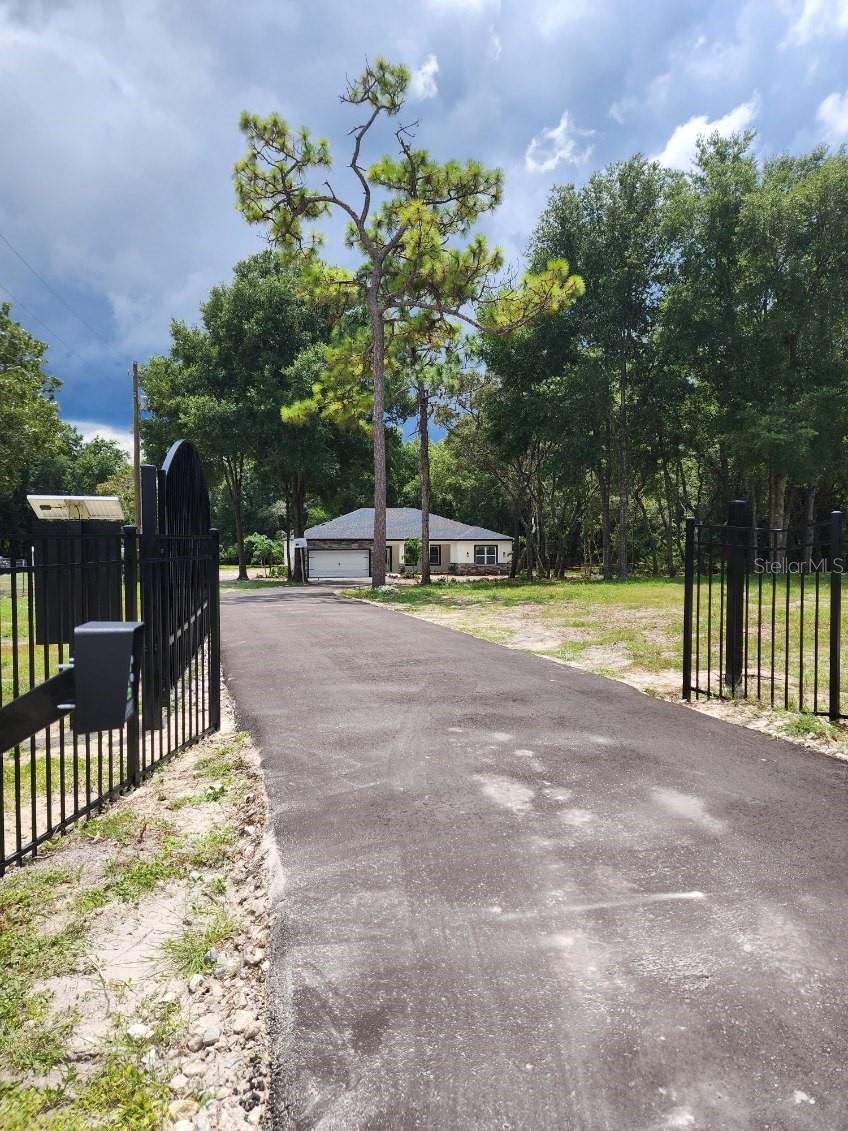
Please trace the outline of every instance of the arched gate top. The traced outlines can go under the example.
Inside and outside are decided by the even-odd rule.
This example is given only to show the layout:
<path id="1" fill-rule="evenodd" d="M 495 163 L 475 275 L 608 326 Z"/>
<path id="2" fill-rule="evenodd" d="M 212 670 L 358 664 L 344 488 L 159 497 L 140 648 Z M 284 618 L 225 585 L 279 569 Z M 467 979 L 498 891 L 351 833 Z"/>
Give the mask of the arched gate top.
<path id="1" fill-rule="evenodd" d="M 160 485 L 160 532 L 169 535 L 185 536 L 208 534 L 211 523 L 209 493 L 205 475 L 198 452 L 190 441 L 180 440 L 171 445 L 163 464 Z"/>

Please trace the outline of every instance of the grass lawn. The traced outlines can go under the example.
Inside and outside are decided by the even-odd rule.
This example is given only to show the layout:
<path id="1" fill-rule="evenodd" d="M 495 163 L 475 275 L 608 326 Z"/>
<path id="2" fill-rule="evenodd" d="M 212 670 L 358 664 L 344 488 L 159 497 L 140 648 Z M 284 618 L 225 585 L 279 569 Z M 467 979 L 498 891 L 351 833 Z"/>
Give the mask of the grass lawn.
<path id="1" fill-rule="evenodd" d="M 531 582 L 501 580 L 400 587 L 397 592 L 381 593 L 363 589 L 345 591 L 348 597 L 373 601 L 506 646 L 531 652 L 627 682 L 651 695 L 675 700 L 681 696 L 683 599 L 683 579 L 636 579 L 623 582 L 568 580 Z M 771 710 L 771 679 L 761 680 L 759 704 L 752 698 L 737 702 L 701 701 L 712 712 L 834 752 L 848 752 L 845 731 L 810 713 L 816 686 L 818 708 L 827 704 L 828 601 L 827 578 L 821 578 L 819 600 L 818 651 L 814 646 L 813 588 L 808 578 L 802 594 L 798 578 L 763 581 L 761 594 L 752 580 L 747 628 L 749 692 L 754 693 L 758 638 L 760 670 L 775 673 L 775 707 L 783 706 L 785 691 L 790 711 Z M 702 687 L 706 686 L 708 666 L 711 689 L 718 691 L 719 633 L 723 610 L 720 587 L 702 581 L 700 589 L 700 632 L 693 643 Z M 848 631 L 843 631 L 843 671 L 848 671 Z M 799 661 L 799 645 L 804 639 L 803 664 Z"/>

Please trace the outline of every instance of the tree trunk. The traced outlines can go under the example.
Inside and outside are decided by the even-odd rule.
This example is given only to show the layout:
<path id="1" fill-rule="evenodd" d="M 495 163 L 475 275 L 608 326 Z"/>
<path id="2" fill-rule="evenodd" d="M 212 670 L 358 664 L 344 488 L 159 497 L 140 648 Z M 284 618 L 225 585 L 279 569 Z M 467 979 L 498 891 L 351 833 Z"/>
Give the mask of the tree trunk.
<path id="1" fill-rule="evenodd" d="M 814 549 L 815 527 L 815 509 L 817 490 L 817 486 L 811 486 L 807 488 L 805 500 L 804 533 L 804 554 L 808 561 L 812 558 Z"/>
<path id="2" fill-rule="evenodd" d="M 292 495 L 292 521 L 294 525 L 295 538 L 303 538 L 306 524 L 306 483 L 302 475 L 297 474 L 294 479 Z M 295 581 L 302 583 L 306 581 L 305 570 L 305 551 L 302 550 L 296 553 L 296 559 L 293 577 Z"/>
<path id="3" fill-rule="evenodd" d="M 655 577 L 659 576 L 659 562 L 657 542 L 656 536 L 651 525 L 647 509 L 642 498 L 641 494 L 637 492 L 634 497 L 637 505 L 642 515 L 649 543 L 649 550 L 651 555 L 652 567 L 652 573 Z"/>
<path id="4" fill-rule="evenodd" d="M 541 475 L 537 476 L 536 499 L 537 549 L 537 559 L 539 566 L 539 576 L 544 571 L 545 576 L 550 576 L 550 565 L 546 526 L 545 525 L 544 496 Z"/>
<path id="5" fill-rule="evenodd" d="M 520 513 L 517 501 L 514 505 L 514 515 L 513 524 L 514 528 L 513 543 L 513 551 L 510 566 L 510 578 L 515 580 L 519 564 L 520 550 Z"/>
<path id="6" fill-rule="evenodd" d="M 430 565 L 430 471 L 429 448 L 429 392 L 426 385 L 422 383 L 417 388 L 418 402 L 420 449 L 420 474 L 421 496 L 421 540 L 420 585 L 429 585 L 431 580 Z"/>
<path id="7" fill-rule="evenodd" d="M 782 565 L 785 561 L 786 540 L 785 521 L 785 506 L 787 479 L 787 473 L 772 471 L 770 475 L 770 523 L 776 560 Z"/>
<path id="8" fill-rule="evenodd" d="M 622 360 L 620 372 L 619 387 L 620 408 L 619 415 L 619 497 L 618 566 L 620 580 L 626 580 L 628 573 L 627 551 L 628 517 L 628 480 L 627 421 L 626 406 L 627 374 L 626 355 Z"/>
<path id="9" fill-rule="evenodd" d="M 612 578 L 611 527 L 610 496 L 608 479 L 603 472 L 598 472 L 598 479 L 601 503 L 602 539 L 602 568 L 603 578 L 606 582 Z"/>
<path id="10" fill-rule="evenodd" d="M 372 588 L 384 586 L 386 577 L 386 458 L 384 419 L 384 388 L 385 342 L 383 317 L 377 299 L 377 280 L 374 279 L 368 293 L 368 308 L 372 334 L 373 420 L 372 424 L 374 485 L 374 527 L 371 564 Z"/>
<path id="11" fill-rule="evenodd" d="M 725 448 L 721 446 L 719 451 L 720 483 L 721 496 L 723 507 L 723 511 L 726 515 L 727 506 L 731 500 L 730 473 L 729 460 Z"/>
<path id="12" fill-rule="evenodd" d="M 238 564 L 238 580 L 248 580 L 244 542 L 242 502 L 243 462 L 240 456 L 235 462 L 225 459 L 223 463 L 224 477 L 233 510 L 234 523 L 235 527 Z"/>
<path id="13" fill-rule="evenodd" d="M 751 521 L 752 528 L 756 530 L 758 526 L 758 490 L 756 478 L 752 473 L 746 477 L 746 494 Z"/>
<path id="14" fill-rule="evenodd" d="M 284 493 L 285 498 L 286 516 L 286 562 L 288 573 L 288 579 L 293 580 L 293 568 L 291 555 L 292 545 L 292 535 L 291 531 L 292 519 L 292 511 L 291 492 L 287 487 Z"/>
<path id="15" fill-rule="evenodd" d="M 243 468 L 237 464 L 233 465 L 225 461 L 224 471 L 225 479 L 233 508 L 233 513 L 235 529 L 238 561 L 238 580 L 248 580 L 244 542 L 244 535 L 242 505 Z"/>
<path id="16" fill-rule="evenodd" d="M 248 580 L 244 539 L 243 519 L 240 492 L 233 498 L 235 529 L 236 535 L 238 562 L 238 580 Z"/>
<path id="17" fill-rule="evenodd" d="M 533 506 L 532 497 L 528 495 L 527 508 L 524 521 L 526 538 L 526 566 L 528 581 L 534 580 L 535 558 L 535 546 L 534 541 L 535 533 L 534 529 Z"/>
<path id="18" fill-rule="evenodd" d="M 661 466 L 666 499 L 666 510 L 665 514 L 660 504 L 660 513 L 664 526 L 666 569 L 667 575 L 671 578 L 676 576 L 675 543 L 675 525 L 680 522 L 680 498 L 676 482 L 672 476 L 668 460 L 665 454 L 665 448 L 663 443 L 661 455 Z"/>

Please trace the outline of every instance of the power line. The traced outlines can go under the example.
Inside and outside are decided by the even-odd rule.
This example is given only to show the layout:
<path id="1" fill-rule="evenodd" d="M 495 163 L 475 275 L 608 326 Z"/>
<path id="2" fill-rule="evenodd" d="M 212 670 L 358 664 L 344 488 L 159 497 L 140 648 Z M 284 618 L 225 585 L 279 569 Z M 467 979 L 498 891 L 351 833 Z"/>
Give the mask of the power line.
<path id="1" fill-rule="evenodd" d="M 72 355 L 86 367 L 91 364 L 81 357 L 82 356 L 39 316 L 18 299 L 6 285 L 0 282 L 0 288 L 8 294 L 14 304 L 33 318 L 57 341 Z"/>
<path id="2" fill-rule="evenodd" d="M 78 313 L 28 261 L 1 231 L 0 238 L 26 267 L 67 310 L 91 333 L 110 349 L 126 364 L 127 359 L 114 344 L 107 339 Z"/>

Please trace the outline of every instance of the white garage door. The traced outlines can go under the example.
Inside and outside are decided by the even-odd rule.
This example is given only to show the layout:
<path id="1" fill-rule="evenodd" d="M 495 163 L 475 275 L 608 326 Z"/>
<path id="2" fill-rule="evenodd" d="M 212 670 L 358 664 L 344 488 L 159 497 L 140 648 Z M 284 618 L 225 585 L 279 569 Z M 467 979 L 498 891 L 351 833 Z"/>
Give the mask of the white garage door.
<path id="1" fill-rule="evenodd" d="M 369 552 L 365 550 L 310 550 L 309 555 L 309 574 L 311 578 L 331 578 L 364 577 L 369 576 Z"/>

